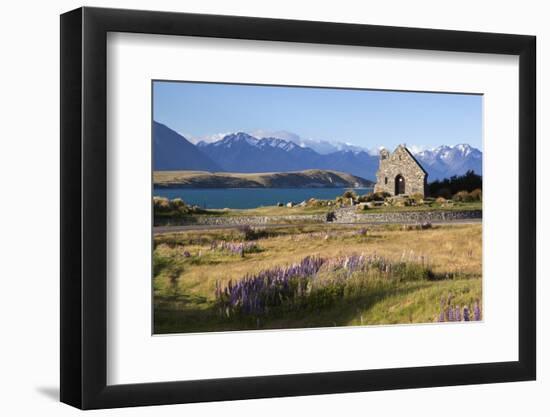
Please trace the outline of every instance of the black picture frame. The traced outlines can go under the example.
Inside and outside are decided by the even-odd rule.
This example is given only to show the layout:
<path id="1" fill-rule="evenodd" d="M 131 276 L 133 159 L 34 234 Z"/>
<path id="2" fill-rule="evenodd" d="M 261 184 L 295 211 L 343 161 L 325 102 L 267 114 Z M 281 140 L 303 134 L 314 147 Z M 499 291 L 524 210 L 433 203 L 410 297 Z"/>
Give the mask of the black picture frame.
<path id="1" fill-rule="evenodd" d="M 536 75 L 536 38 L 532 36 L 334 23 L 147 11 L 93 8 L 84 7 L 61 15 L 61 368 L 61 401 L 79 408 L 88 409 L 336 393 L 534 380 L 536 376 L 536 147 L 535 139 Z M 122 32 L 328 44 L 517 55 L 519 59 L 519 301 L 519 361 L 506 362 L 266 376 L 108 386 L 106 382 L 107 368 L 107 274 L 107 180 L 106 41 L 108 32 Z"/>

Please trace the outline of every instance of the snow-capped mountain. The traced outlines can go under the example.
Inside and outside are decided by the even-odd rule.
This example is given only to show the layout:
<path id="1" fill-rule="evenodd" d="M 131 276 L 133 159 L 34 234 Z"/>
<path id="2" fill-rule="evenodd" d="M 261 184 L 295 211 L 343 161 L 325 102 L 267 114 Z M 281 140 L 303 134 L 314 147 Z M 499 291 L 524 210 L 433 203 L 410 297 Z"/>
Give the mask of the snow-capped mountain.
<path id="1" fill-rule="evenodd" d="M 366 151 L 366 149 L 346 142 L 321 140 L 308 138 L 303 138 L 295 133 L 283 130 L 273 131 L 275 130 L 256 129 L 254 130 L 243 132 L 257 139 L 266 138 L 274 138 L 281 139 L 288 142 L 291 142 L 303 148 L 309 148 L 322 155 L 324 155 L 340 151 L 346 151 L 348 150 L 357 152 Z M 213 143 L 219 141 L 232 133 L 217 133 L 215 134 L 192 138 L 190 139 L 196 144 L 203 143 Z M 236 131 L 232 134 L 238 134 Z"/>
<path id="2" fill-rule="evenodd" d="M 325 141 L 304 140 L 294 133 L 286 132 L 254 131 L 257 136 L 244 132 L 231 133 L 210 142 L 202 141 L 196 143 L 195 148 L 222 171 L 233 172 L 284 172 L 311 169 L 337 170 L 373 180 L 378 167 L 380 146 L 369 150 L 354 145 Z M 468 169 L 482 174 L 482 152 L 466 143 L 453 146 L 444 145 L 431 149 L 425 149 L 409 146 L 409 148 L 428 173 L 428 181 L 464 174 Z M 162 145 L 155 140 L 155 148 Z M 259 134 L 271 133 L 272 135 L 263 136 Z M 274 136 L 274 132 L 284 137 Z M 209 170 L 210 165 L 204 170 Z"/>
<path id="3" fill-rule="evenodd" d="M 257 147 L 262 148 L 269 147 L 282 149 L 286 151 L 291 151 L 299 146 L 294 143 L 295 142 L 287 141 L 279 138 L 270 137 L 266 138 L 259 139 L 256 145 Z"/>
<path id="4" fill-rule="evenodd" d="M 290 141 L 272 137 L 259 139 L 243 132 L 228 135 L 221 140 L 213 143 L 200 142 L 196 145 L 201 151 L 215 161 L 222 161 L 221 167 L 224 171 L 233 172 L 281 172 L 305 169 L 304 165 L 313 168 L 319 155 L 311 149 L 301 147 Z"/>
<path id="5" fill-rule="evenodd" d="M 256 146 L 258 139 L 254 137 L 242 132 L 237 133 L 233 133 L 225 136 L 220 140 L 212 142 L 212 146 L 217 147 L 221 147 L 230 148 L 234 146 L 239 146 L 242 144 L 248 144 L 252 146 Z M 199 146 L 205 143 L 204 142 L 200 142 Z"/>
<path id="6" fill-rule="evenodd" d="M 481 175 L 482 173 L 482 152 L 479 150 L 467 144 L 459 144 L 454 146 L 443 145 L 436 148 L 422 151 L 414 154 L 419 161 L 428 172 L 430 180 L 438 179 L 455 175 L 459 175 L 464 173 L 470 169 Z"/>
<path id="7" fill-rule="evenodd" d="M 260 139 L 244 132 L 239 132 L 235 133 L 229 134 L 217 141 L 211 142 L 201 141 L 196 144 L 200 148 L 217 147 L 227 148 L 238 147 L 244 144 L 261 149 L 272 148 L 278 148 L 287 151 L 291 151 L 299 146 L 293 142 L 275 137 L 264 137 Z"/>

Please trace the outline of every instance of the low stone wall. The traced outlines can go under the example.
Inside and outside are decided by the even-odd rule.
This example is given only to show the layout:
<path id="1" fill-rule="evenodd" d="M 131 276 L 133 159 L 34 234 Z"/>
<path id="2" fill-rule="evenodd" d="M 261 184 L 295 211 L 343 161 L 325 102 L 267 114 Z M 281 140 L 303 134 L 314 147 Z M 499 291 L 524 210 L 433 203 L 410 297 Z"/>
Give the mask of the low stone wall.
<path id="1" fill-rule="evenodd" d="M 220 225 L 241 225 L 254 224 L 290 223 L 301 223 L 320 222 L 324 222 L 326 218 L 326 215 L 288 215 L 284 216 L 226 216 L 222 217 L 206 216 L 201 216 L 198 220 L 197 224 Z"/>
<path id="2" fill-rule="evenodd" d="M 391 212 L 363 213 L 348 210 L 343 212 L 335 211 L 336 218 L 332 223 L 409 223 L 432 222 L 450 221 L 474 219 L 482 219 L 482 210 L 448 211 L 413 211 Z M 178 225 L 205 225 L 220 226 L 259 225 L 293 223 L 322 223 L 326 222 L 326 214 L 316 214 L 314 215 L 261 216 L 220 216 L 198 215 L 177 222 Z"/>
<path id="3" fill-rule="evenodd" d="M 390 223 L 409 223 L 432 222 L 450 221 L 474 219 L 482 219 L 482 210 L 446 211 L 440 211 L 412 211 L 390 212 L 367 213 L 347 212 L 340 216 L 336 213 L 337 218 L 335 222 L 340 223 L 371 222 Z"/>

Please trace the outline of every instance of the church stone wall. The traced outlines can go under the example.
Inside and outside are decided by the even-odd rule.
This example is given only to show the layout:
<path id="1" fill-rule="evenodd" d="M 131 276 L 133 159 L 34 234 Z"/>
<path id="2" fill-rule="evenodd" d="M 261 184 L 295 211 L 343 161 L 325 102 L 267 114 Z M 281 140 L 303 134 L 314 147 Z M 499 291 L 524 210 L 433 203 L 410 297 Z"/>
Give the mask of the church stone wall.
<path id="1" fill-rule="evenodd" d="M 405 195 L 419 194 L 426 195 L 426 189 L 427 175 L 417 162 L 403 145 L 399 145 L 394 152 L 390 154 L 387 150 L 382 150 L 380 154 L 380 164 L 377 173 L 377 181 L 374 192 L 386 192 L 395 196 L 395 179 L 399 174 L 405 179 Z"/>

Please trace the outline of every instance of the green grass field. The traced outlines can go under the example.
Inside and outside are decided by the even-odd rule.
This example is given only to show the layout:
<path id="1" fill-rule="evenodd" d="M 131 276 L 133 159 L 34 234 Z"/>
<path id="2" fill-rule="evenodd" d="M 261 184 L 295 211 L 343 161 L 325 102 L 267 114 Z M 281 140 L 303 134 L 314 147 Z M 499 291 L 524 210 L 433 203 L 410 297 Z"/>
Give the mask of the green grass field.
<path id="1" fill-rule="evenodd" d="M 399 225 L 362 226 L 323 225 L 291 226 L 251 231 L 236 229 L 190 231 L 158 235 L 154 239 L 154 330 L 155 334 L 260 329 L 268 329 L 434 322 L 440 311 L 440 299 L 451 300 L 452 305 L 470 305 L 482 299 L 481 258 L 481 224 L 443 225 L 424 230 L 405 230 Z M 341 284 L 342 269 L 322 269 L 306 292 L 309 297 L 280 302 L 267 312 L 259 314 L 224 312 L 216 295 L 216 288 L 241 281 L 245 277 L 278 267 L 292 265 L 311 255 L 332 260 L 356 254 L 378 257 L 408 266 L 397 276 L 361 271 L 348 274 L 345 283 Z M 236 245 L 247 241 L 251 248 L 239 253 L 219 249 L 221 242 Z"/>

